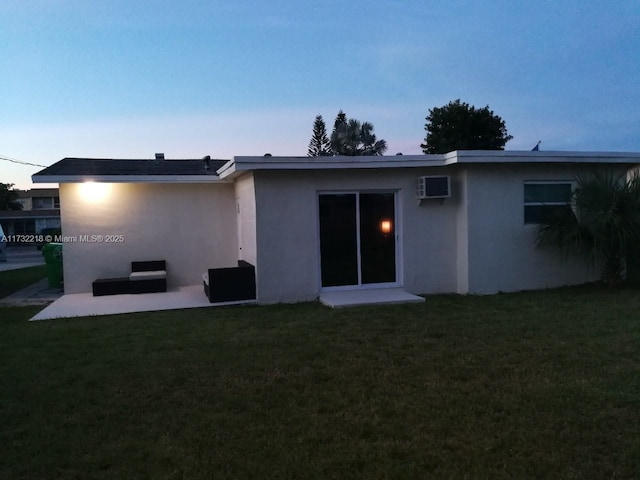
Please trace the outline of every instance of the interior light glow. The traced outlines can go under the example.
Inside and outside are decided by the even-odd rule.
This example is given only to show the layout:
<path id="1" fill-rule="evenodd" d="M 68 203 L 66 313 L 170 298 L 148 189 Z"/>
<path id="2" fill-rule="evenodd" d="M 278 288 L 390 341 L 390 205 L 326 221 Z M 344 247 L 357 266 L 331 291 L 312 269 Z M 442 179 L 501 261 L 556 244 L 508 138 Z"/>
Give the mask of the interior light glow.
<path id="1" fill-rule="evenodd" d="M 380 223 L 380 231 L 384 234 L 388 234 L 392 232 L 392 221 L 388 219 L 382 219 Z"/>

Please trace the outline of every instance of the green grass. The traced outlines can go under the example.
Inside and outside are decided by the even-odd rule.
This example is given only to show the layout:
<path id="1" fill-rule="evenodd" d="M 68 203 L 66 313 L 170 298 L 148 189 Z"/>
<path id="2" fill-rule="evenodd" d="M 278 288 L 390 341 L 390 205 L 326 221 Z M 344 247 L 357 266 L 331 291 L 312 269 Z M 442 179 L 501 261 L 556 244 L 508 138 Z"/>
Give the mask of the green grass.
<path id="1" fill-rule="evenodd" d="M 45 264 L 40 266 L 37 266 L 7 271 L 0 271 L 0 298 L 3 298 L 28 286 L 42 279 L 46 278 L 46 268 Z"/>
<path id="2" fill-rule="evenodd" d="M 592 287 L 483 297 L 463 296 L 430 296 L 426 304 L 353 309 L 333 311 L 315 304 L 188 310 L 27 323 L 38 308 L 0 308 L 0 479 L 190 479 L 287 478 L 310 479 L 342 478 L 385 479 L 432 478 L 505 479 L 640 479 L 640 291 L 634 290 L 608 291 Z"/>

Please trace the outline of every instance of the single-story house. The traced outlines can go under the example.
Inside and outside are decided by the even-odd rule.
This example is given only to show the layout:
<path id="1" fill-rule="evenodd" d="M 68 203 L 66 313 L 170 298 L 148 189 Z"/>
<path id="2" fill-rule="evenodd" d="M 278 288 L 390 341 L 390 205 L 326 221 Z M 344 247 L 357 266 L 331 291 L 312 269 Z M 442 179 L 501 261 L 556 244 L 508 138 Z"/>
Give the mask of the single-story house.
<path id="1" fill-rule="evenodd" d="M 203 272 L 210 268 L 233 267 L 241 259 L 255 266 L 258 303 L 313 301 L 326 291 L 396 287 L 411 293 L 491 293 L 562 286 L 595 280 L 599 273 L 579 258 L 562 261 L 554 251 L 535 247 L 536 226 L 545 211 L 569 205 L 576 177 L 601 167 L 622 175 L 640 165 L 640 153 L 528 152 L 511 151 L 455 151 L 447 154 L 368 157 L 235 157 L 230 161 L 208 159 L 170 160 L 159 154 L 148 160 L 66 158 L 33 175 L 33 183 L 59 183 L 66 293 L 90 292 L 94 279 L 128 274 L 131 261 L 163 259 L 167 262 L 168 287 L 200 284 Z"/>

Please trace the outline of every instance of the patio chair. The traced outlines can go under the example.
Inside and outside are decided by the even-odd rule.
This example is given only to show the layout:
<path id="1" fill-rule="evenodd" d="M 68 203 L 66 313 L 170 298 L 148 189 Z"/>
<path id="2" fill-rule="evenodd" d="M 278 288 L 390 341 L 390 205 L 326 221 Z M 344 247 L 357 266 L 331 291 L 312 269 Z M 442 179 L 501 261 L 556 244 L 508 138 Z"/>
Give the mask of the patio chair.
<path id="1" fill-rule="evenodd" d="M 246 261 L 240 260 L 237 267 L 219 268 L 208 269 L 203 275 L 203 285 L 205 293 L 211 303 L 236 302 L 255 300 L 256 294 L 255 267 Z"/>

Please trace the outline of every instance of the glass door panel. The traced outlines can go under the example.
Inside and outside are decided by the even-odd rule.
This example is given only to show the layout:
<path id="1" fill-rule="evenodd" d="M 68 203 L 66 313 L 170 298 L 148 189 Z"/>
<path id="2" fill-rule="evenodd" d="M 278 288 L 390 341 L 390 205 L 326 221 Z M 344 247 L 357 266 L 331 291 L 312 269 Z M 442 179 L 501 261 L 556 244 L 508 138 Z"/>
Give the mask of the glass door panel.
<path id="1" fill-rule="evenodd" d="M 320 250 L 321 266 L 321 281 L 323 287 L 354 285 L 359 284 L 358 273 L 358 250 L 357 227 L 357 194 L 321 194 L 319 199 Z"/>
<path id="2" fill-rule="evenodd" d="M 391 283 L 396 281 L 396 250 L 395 227 L 395 193 L 361 193 L 359 197 L 361 277 L 361 284 Z"/>

